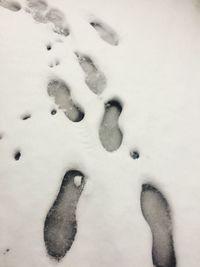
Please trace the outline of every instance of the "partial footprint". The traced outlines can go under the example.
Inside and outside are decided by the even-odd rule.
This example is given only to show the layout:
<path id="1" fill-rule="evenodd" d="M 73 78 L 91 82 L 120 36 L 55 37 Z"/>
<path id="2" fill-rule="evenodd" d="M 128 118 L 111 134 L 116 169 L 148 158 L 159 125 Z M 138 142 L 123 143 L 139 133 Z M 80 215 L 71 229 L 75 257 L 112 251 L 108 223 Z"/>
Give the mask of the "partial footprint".
<path id="1" fill-rule="evenodd" d="M 141 203 L 141 207 L 143 215 L 148 224 L 151 230 L 153 239 L 152 256 L 154 266 L 159 267 L 176 267 L 176 261 L 173 242 L 172 229 L 172 222 L 170 213 L 170 209 L 168 203 L 166 199 L 161 192 L 150 184 L 142 184 Z"/>
<path id="2" fill-rule="evenodd" d="M 78 105 L 74 103 L 74 102 L 71 97 L 70 90 L 64 81 L 57 79 L 53 79 L 48 83 L 48 87 L 47 89 L 49 96 L 53 96 L 54 98 L 55 103 L 59 106 L 59 108 L 63 109 L 65 114 L 70 120 L 74 122 L 78 122 L 82 120 L 84 117 L 84 113 Z"/>
<path id="3" fill-rule="evenodd" d="M 18 2 L 5 0 L 0 0 L 0 6 L 8 9 L 12 11 L 19 11 L 21 8 L 21 6 Z"/>
<path id="4" fill-rule="evenodd" d="M 118 37 L 116 33 L 111 27 L 100 21 L 95 19 L 96 20 L 91 21 L 90 24 L 97 32 L 102 39 L 106 42 L 114 46 L 117 46 L 119 42 L 119 41 Z"/>
<path id="5" fill-rule="evenodd" d="M 103 146 L 107 151 L 112 152 L 118 149 L 122 143 L 123 135 L 118 125 L 118 120 L 120 115 L 122 111 L 122 107 L 120 103 L 115 100 L 113 100 L 108 102 L 105 106 L 105 111 L 102 122 L 101 123 L 99 131 L 99 137 L 101 142 Z"/>
<path id="6" fill-rule="evenodd" d="M 42 0 L 27 0 L 28 2 L 28 7 L 34 10 L 38 11 L 43 12 L 47 9 L 48 5 L 46 1 Z"/>
<path id="7" fill-rule="evenodd" d="M 44 0 L 27 0 L 28 4 L 28 9 L 35 21 L 42 23 L 47 23 L 47 21 L 44 15 L 44 13 L 48 7 L 48 5 L 46 1 Z"/>
<path id="8" fill-rule="evenodd" d="M 65 25 L 64 27 L 65 21 L 65 17 L 63 13 L 59 10 L 55 8 L 51 8 L 47 13 L 45 16 L 46 20 L 49 22 L 53 23 L 55 27 L 54 31 L 59 34 L 66 36 L 70 35 L 69 34 L 69 30 Z"/>
<path id="9" fill-rule="evenodd" d="M 44 0 L 27 0 L 28 2 L 28 10 L 26 11 L 30 12 L 34 20 L 41 23 L 47 23 L 51 22 L 54 26 L 54 32 L 55 32 L 62 35 L 67 36 L 69 35 L 69 30 L 67 26 L 65 24 L 65 17 L 63 13 L 59 10 L 55 8 L 51 8 L 46 12 L 48 5 L 46 1 Z"/>
<path id="10" fill-rule="evenodd" d="M 64 177 L 57 197 L 54 203 L 50 209 L 47 215 L 44 226 L 44 239 L 46 247 L 48 254 L 58 261 L 62 259 L 71 247 L 75 237 L 77 231 L 76 212 L 76 208 L 82 191 L 84 187 L 86 181 L 84 175 L 79 171 L 75 170 L 71 170 L 66 173 Z"/>
<path id="11" fill-rule="evenodd" d="M 74 52 L 77 57 L 80 65 L 84 72 L 86 76 L 85 81 L 87 85 L 90 89 L 92 91 L 96 94 L 101 94 L 105 88 L 107 83 L 105 75 L 96 67 L 94 63 L 89 56 L 82 55 L 82 54 L 78 52 Z"/>

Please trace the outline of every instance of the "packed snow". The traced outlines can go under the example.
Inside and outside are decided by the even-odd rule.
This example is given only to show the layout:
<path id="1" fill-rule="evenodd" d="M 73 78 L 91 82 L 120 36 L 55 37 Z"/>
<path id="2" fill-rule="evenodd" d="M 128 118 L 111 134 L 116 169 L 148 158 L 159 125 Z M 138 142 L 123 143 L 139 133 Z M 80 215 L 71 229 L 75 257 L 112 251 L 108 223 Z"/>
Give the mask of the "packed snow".
<path id="1" fill-rule="evenodd" d="M 131 267 L 136 266 L 155 267 L 196 267 L 200 261 L 200 129 L 199 123 L 200 115 L 200 5 L 198 0 L 117 0 L 103 1 L 91 0 L 0 0 L 0 152 L 0 238 L 0 267 Z"/>

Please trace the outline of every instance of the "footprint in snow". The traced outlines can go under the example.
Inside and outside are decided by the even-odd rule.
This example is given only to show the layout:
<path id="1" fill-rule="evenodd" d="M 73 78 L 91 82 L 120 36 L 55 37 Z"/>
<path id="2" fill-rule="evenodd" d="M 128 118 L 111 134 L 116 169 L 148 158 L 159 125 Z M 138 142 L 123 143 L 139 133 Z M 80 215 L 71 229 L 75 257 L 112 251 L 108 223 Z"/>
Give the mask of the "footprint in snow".
<path id="1" fill-rule="evenodd" d="M 90 90 L 94 93 L 98 95 L 102 93 L 105 88 L 107 83 L 105 75 L 99 70 L 90 57 L 82 54 L 78 52 L 75 52 L 76 57 L 77 55 L 78 61 L 79 63 L 86 76 L 85 79 L 85 81 Z"/>
<path id="2" fill-rule="evenodd" d="M 66 83 L 64 81 L 57 79 L 52 79 L 48 84 L 47 90 L 49 95 L 49 96 L 53 96 L 54 98 L 55 103 L 59 106 L 59 108 L 63 109 L 65 114 L 70 120 L 74 122 L 78 122 L 82 120 L 84 117 L 84 113 L 78 105 L 74 103 L 73 99 L 72 101 L 70 90 Z"/>
<path id="3" fill-rule="evenodd" d="M 49 255 L 58 261 L 62 259 L 71 247 L 73 243 L 77 231 L 76 212 L 77 205 L 86 181 L 84 175 L 79 171 L 75 170 L 71 170 L 66 173 L 64 177 L 57 197 L 55 201 L 47 214 L 44 226 L 44 239 L 46 248 Z"/>
<path id="4" fill-rule="evenodd" d="M 48 11 L 48 5 L 46 1 L 44 0 L 27 0 L 28 4 L 28 11 L 31 13 L 34 20 L 41 23 L 51 23 L 55 26 L 54 27 L 53 31 L 61 35 L 68 36 L 69 34 L 69 30 L 67 26 L 65 24 L 65 16 L 59 9 L 55 8 L 50 8 Z"/>
<path id="5" fill-rule="evenodd" d="M 116 46 L 118 45 L 119 41 L 118 37 L 115 31 L 109 26 L 102 22 L 97 19 L 95 19 L 91 21 L 90 24 L 97 32 L 101 39 L 103 39 L 103 40 L 111 45 Z"/>
<path id="6" fill-rule="evenodd" d="M 99 137 L 101 142 L 103 146 L 107 151 L 112 152 L 118 149 L 122 143 L 123 135 L 118 125 L 118 120 L 120 115 L 122 111 L 122 107 L 120 103 L 116 100 L 112 100 L 105 104 L 105 110 L 103 118 L 100 126 L 99 133 Z"/>
<path id="7" fill-rule="evenodd" d="M 153 241 L 152 254 L 153 263 L 155 267 L 176 267 L 176 260 L 173 241 L 172 228 L 172 222 L 169 205 L 166 199 L 161 192 L 150 184 L 143 184 L 142 188 L 141 197 L 141 207 L 143 215 L 149 226 L 151 230 L 152 234 Z"/>
<path id="8" fill-rule="evenodd" d="M 18 2 L 5 0 L 0 0 L 0 6 L 4 8 L 8 9 L 12 11 L 16 11 L 15 12 L 20 10 L 21 8 L 21 6 Z"/>

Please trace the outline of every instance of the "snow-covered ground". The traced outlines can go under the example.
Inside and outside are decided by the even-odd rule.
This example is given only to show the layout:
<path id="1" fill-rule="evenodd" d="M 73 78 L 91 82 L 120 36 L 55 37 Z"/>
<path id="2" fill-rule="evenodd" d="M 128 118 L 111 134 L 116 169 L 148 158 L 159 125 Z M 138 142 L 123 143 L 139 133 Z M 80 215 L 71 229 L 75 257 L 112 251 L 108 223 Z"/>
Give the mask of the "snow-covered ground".
<path id="1" fill-rule="evenodd" d="M 144 267 L 197 267 L 200 260 L 200 76 L 200 5 L 198 0 L 109 0 L 56 0 L 15 0 L 17 1 L 0 0 L 0 171 L 0 267 Z M 152 232 L 153 236 L 153 259 L 152 256 Z"/>

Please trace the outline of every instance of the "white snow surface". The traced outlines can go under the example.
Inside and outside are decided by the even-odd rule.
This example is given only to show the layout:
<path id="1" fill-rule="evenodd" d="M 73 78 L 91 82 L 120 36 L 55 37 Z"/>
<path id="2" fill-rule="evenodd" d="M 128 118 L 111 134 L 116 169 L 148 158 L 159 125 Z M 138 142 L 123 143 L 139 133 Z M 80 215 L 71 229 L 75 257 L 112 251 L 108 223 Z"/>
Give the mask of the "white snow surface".
<path id="1" fill-rule="evenodd" d="M 197 267 L 200 261 L 200 106 L 200 4 L 194 0 L 116 0 L 84 0 L 48 0 L 48 6 L 63 11 L 70 33 L 67 37 L 53 32 L 53 23 L 37 23 L 26 9 L 28 2 L 17 0 L 23 8 L 16 12 L 0 6 L 0 133 L 0 240 L 0 267 L 114 267 L 153 266 L 151 253 L 152 239 L 150 230 L 142 214 L 140 204 L 141 184 L 148 182 L 157 186 L 166 197 L 171 208 L 173 224 L 173 233 L 178 267 Z M 71 169 L 78 169 L 88 178 L 77 206 L 77 233 L 72 247 L 59 263 L 47 256 L 43 237 L 44 220 L 58 193 L 65 172 Z M 99 139 L 98 132 L 104 111 L 104 103 L 114 98 L 119 99 L 124 106 L 119 119 L 119 125 L 123 133 L 123 142 L 119 149 L 110 153 L 103 148 Z M 70 121 L 47 94 L 48 81 L 53 78 L 63 79 L 70 86 L 72 98 L 82 107 L 85 113 L 84 119 L 77 123 Z M 107 85 L 102 94 L 97 96 L 85 85 L 85 77 L 74 52 L 90 55 L 107 79 Z M 94 17 L 110 26 L 118 35 L 119 43 L 116 47 L 106 43 L 88 22 Z M 134 149 L 140 152 L 140 158 L 134 161 L 129 154 Z M 21 157 L 17 162 L 12 154 L 17 150 L 21 150 Z M 31 113 L 31 118 L 23 121 L 20 116 Z M 49 69 L 49 64 L 58 60 L 60 64 Z M 52 108 L 57 108 L 57 114 L 51 115 Z M 45 48 L 49 43 L 53 48 L 49 51 Z M 6 248 L 11 250 L 5 254 Z"/>
<path id="2" fill-rule="evenodd" d="M 74 179 L 74 183 L 78 188 L 80 186 L 82 181 L 82 177 L 80 176 L 75 176 Z"/>

